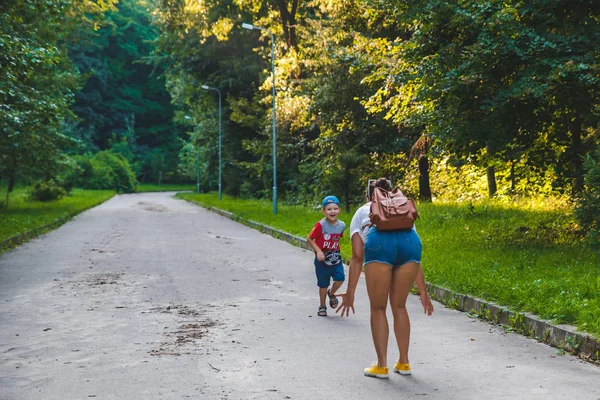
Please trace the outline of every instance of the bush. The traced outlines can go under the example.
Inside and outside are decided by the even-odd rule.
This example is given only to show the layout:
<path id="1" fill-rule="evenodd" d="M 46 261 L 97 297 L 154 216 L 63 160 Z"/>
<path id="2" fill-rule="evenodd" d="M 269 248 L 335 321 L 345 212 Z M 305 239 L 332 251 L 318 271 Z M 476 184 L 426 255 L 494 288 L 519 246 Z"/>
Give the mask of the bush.
<path id="1" fill-rule="evenodd" d="M 112 189 L 119 193 L 133 193 L 138 183 L 128 161 L 123 156 L 107 151 L 103 151 L 93 155 L 88 154 L 78 158 L 78 164 L 81 172 L 77 180 L 77 185 L 85 189 Z"/>
<path id="2" fill-rule="evenodd" d="M 62 165 L 60 170 L 55 179 L 58 185 L 62 187 L 67 192 L 68 196 L 74 188 L 78 185 L 82 171 L 75 158 L 68 158 L 67 162 Z"/>
<path id="3" fill-rule="evenodd" d="M 46 202 L 60 199 L 67 194 L 66 190 L 60 186 L 53 180 L 49 180 L 47 181 L 39 181 L 34 185 L 30 195 L 31 200 Z"/>
<path id="4" fill-rule="evenodd" d="M 600 245 L 600 145 L 595 153 L 589 154 L 584 162 L 585 174 L 585 186 L 582 194 L 578 197 L 575 212 L 581 226 L 593 246 Z"/>

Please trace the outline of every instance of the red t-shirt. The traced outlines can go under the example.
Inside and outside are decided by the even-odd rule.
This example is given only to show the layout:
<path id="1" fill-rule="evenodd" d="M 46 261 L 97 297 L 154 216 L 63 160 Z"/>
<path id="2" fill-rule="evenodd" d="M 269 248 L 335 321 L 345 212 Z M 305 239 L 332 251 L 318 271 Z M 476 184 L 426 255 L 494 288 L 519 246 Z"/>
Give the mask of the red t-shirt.
<path id="1" fill-rule="evenodd" d="M 345 222 L 338 220 L 336 225 L 332 225 L 326 218 L 324 218 L 316 223 L 309 235 L 309 237 L 313 239 L 318 247 L 322 250 L 325 255 L 325 264 L 333 266 L 339 264 L 341 261 L 340 248 L 339 242 L 345 228 Z"/>

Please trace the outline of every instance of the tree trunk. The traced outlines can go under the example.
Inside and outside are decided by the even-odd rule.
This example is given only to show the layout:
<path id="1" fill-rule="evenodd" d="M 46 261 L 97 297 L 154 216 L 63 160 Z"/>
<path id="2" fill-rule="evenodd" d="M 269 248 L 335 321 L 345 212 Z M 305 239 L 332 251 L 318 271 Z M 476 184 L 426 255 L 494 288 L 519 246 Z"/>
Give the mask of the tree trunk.
<path id="1" fill-rule="evenodd" d="M 284 39 L 289 47 L 296 49 L 298 44 L 297 42 L 296 29 L 296 13 L 298 4 L 298 0 L 292 0 L 291 3 L 292 7 L 290 12 L 288 9 L 286 0 L 281 0 L 278 2 L 278 6 L 280 13 L 284 35 Z"/>
<path id="2" fill-rule="evenodd" d="M 496 194 L 497 190 L 496 180 L 495 173 L 495 169 L 492 165 L 487 168 L 487 177 L 488 185 L 489 197 L 491 198 Z"/>
<path id="3" fill-rule="evenodd" d="M 516 179 L 514 163 L 516 162 L 512 161 L 510 163 L 510 181 L 511 193 L 515 193 L 516 189 Z"/>
<path id="4" fill-rule="evenodd" d="M 431 201 L 432 197 L 430 184 L 429 169 L 428 156 L 423 155 L 418 159 L 419 179 L 419 196 L 422 201 Z"/>
<path id="5" fill-rule="evenodd" d="M 14 172 L 11 171 L 9 175 L 8 186 L 7 192 L 11 194 L 14 189 L 15 183 L 15 176 Z"/>
<path id="6" fill-rule="evenodd" d="M 581 122 L 578 116 L 573 111 L 573 116 L 569 121 L 569 129 L 571 136 L 571 145 L 574 180 L 574 185 L 573 189 L 574 193 L 579 193 L 583 189 L 584 185 L 583 159 L 581 139 Z"/>
<path id="7" fill-rule="evenodd" d="M 8 178 L 8 185 L 7 189 L 5 207 L 8 208 L 10 194 L 14 189 L 16 178 L 16 174 L 14 169 L 11 171 L 9 171 Z"/>
<path id="8" fill-rule="evenodd" d="M 345 208 L 346 213 L 350 213 L 350 195 L 349 190 L 345 190 L 344 196 Z"/>

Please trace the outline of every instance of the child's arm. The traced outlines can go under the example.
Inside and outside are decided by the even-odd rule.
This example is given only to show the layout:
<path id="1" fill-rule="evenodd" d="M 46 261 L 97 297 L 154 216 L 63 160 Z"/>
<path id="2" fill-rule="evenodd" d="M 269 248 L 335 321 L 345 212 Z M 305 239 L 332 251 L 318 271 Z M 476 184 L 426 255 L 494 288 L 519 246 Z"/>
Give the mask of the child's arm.
<path id="1" fill-rule="evenodd" d="M 325 259 L 324 253 L 322 251 L 317 245 L 314 239 L 309 235 L 307 238 L 307 241 L 311 247 L 312 247 L 316 254 L 317 260 L 322 261 L 326 260 Z"/>

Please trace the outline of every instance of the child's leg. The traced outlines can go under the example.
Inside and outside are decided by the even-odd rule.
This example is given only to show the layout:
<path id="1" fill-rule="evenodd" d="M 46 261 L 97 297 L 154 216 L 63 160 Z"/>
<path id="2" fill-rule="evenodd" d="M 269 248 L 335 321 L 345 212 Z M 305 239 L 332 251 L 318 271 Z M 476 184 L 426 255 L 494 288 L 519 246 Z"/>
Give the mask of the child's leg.
<path id="1" fill-rule="evenodd" d="M 331 287 L 330 292 L 331 295 L 334 295 L 339 288 L 341 287 L 344 282 L 345 281 L 334 281 Z"/>
<path id="2" fill-rule="evenodd" d="M 320 305 L 325 306 L 326 304 L 327 292 L 329 286 L 330 280 L 329 271 L 327 267 L 323 263 L 319 261 L 315 258 L 314 262 L 315 268 L 315 272 L 317 280 L 317 286 L 319 287 L 319 291 Z"/>
<path id="3" fill-rule="evenodd" d="M 326 302 L 327 292 L 328 288 L 321 288 L 320 286 L 319 291 L 320 305 L 323 306 L 327 305 L 326 304 Z"/>
<path id="4" fill-rule="evenodd" d="M 340 263 L 340 264 L 332 268 L 331 278 L 333 279 L 333 283 L 330 290 L 330 295 L 334 295 L 339 288 L 341 287 L 345 280 L 345 275 L 344 271 L 343 264 Z"/>

